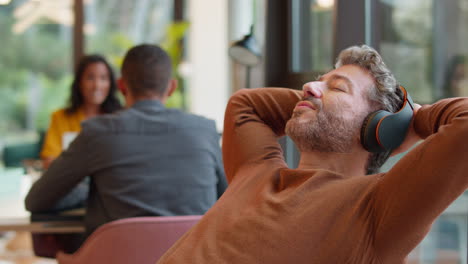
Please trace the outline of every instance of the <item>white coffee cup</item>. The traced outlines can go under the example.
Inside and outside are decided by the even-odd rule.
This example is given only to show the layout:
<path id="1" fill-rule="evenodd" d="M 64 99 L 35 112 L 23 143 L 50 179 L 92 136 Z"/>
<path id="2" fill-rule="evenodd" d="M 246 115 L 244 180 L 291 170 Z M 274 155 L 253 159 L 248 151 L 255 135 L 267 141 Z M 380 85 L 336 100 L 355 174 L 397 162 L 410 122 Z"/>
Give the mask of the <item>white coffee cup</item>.
<path id="1" fill-rule="evenodd" d="M 62 150 L 66 150 L 70 144 L 76 137 L 79 134 L 76 132 L 64 132 L 62 136 Z"/>

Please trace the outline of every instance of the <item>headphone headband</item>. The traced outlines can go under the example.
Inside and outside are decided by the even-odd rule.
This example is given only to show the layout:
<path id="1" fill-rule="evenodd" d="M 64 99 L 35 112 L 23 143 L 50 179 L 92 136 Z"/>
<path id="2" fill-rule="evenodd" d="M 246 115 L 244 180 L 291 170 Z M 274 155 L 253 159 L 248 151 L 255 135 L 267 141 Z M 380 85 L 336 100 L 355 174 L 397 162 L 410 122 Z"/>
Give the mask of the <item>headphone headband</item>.
<path id="1" fill-rule="evenodd" d="M 405 108 L 408 103 L 412 110 L 414 110 L 414 103 L 410 95 L 404 87 L 400 85 L 398 85 L 400 89 L 403 93 L 404 95 L 404 99 L 403 104 L 400 110 L 398 111 L 400 111 Z"/>

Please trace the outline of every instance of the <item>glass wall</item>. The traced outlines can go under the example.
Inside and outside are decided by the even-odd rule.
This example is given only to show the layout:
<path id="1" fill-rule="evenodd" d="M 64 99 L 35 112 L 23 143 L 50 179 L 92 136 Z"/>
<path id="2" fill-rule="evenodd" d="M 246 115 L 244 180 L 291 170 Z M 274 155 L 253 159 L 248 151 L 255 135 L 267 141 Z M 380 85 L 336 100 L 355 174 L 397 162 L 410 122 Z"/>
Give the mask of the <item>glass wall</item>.
<path id="1" fill-rule="evenodd" d="M 461 96 L 468 96 L 468 71 L 466 57 L 468 53 L 468 33 L 465 29 L 468 25 L 468 0 L 455 0 L 443 1 L 421 0 L 406 1 L 400 0 L 379 0 L 380 11 L 379 32 L 380 38 L 377 43 L 386 62 L 393 71 L 398 79 L 411 93 L 415 101 L 421 103 L 432 103 L 444 97 Z M 419 246 L 410 256 L 408 263 L 450 263 L 463 264 L 467 262 L 468 195 L 465 194 L 452 204 L 439 218 L 434 224 L 430 232 Z M 393 158 L 386 164 L 384 169 L 388 170 L 402 155 Z"/>
<path id="2" fill-rule="evenodd" d="M 291 1 L 290 7 L 291 9 L 291 31 L 290 68 L 292 72 L 321 72 L 326 71 L 332 68 L 333 56 L 333 24 L 334 14 L 333 10 L 334 4 L 334 0 L 304 0 L 300 1 Z"/>
<path id="3" fill-rule="evenodd" d="M 144 43 L 157 44 L 161 45 L 171 56 L 174 63 L 174 71 L 177 75 L 177 67 L 180 62 L 182 54 L 181 40 L 185 35 L 188 25 L 186 22 L 173 23 L 174 11 L 174 0 L 158 0 L 154 1 L 146 0 L 137 0 L 133 1 L 119 0 L 114 1 L 102 0 L 94 0 L 92 1 L 87 1 L 85 7 L 85 23 L 84 28 L 86 44 L 86 53 L 98 53 L 104 55 L 112 65 L 116 73 L 116 76 L 120 76 L 120 68 L 123 57 L 126 51 L 131 47 L 135 45 Z M 179 88 L 169 99 L 167 106 L 183 108 L 185 104 L 182 94 L 184 81 L 179 80 Z"/>
<path id="4" fill-rule="evenodd" d="M 137 0 L 133 1 L 119 0 L 112 1 L 104 0 L 85 1 L 85 24 L 84 28 L 86 44 L 85 45 L 87 53 L 99 53 L 109 58 L 116 69 L 119 68 L 122 57 L 129 48 L 134 45 L 144 43 L 162 43 L 165 39 L 168 28 L 172 21 L 173 15 L 173 0 L 158 0 L 154 1 L 146 0 Z"/>
<path id="5" fill-rule="evenodd" d="M 468 79 L 466 63 L 468 34 L 466 27 L 468 23 L 468 0 L 435 1 L 429 0 L 415 0 L 411 1 L 395 0 L 380 0 L 382 18 L 380 24 L 381 38 L 379 43 L 381 52 L 388 64 L 402 84 L 408 87 L 416 100 L 423 103 L 430 103 L 441 98 L 451 96 L 468 96 Z"/>
<path id="6" fill-rule="evenodd" d="M 0 150 L 7 146 L 6 152 L 14 149 L 20 151 L 16 146 L 21 145 L 21 155 L 37 158 L 41 134 L 47 130 L 50 116 L 53 111 L 66 106 L 73 77 L 73 60 L 74 0 L 14 0 L 4 5 L 0 4 L 0 33 L 2 44 L 0 51 Z M 142 43 L 159 44 L 169 53 L 174 62 L 174 71 L 177 75 L 177 67 L 183 53 L 181 41 L 189 27 L 187 22 L 173 22 L 174 14 L 174 0 L 142 0 L 130 1 L 84 0 L 84 54 L 97 53 L 104 55 L 112 65 L 117 77 L 124 54 L 131 46 Z M 167 103 L 171 107 L 183 107 L 184 103 L 181 86 Z M 178 83 L 183 86 L 181 79 Z"/>
<path id="7" fill-rule="evenodd" d="M 50 111 L 65 105 L 71 80 L 72 24 L 73 19 L 71 1 L 64 3 L 53 1 L 16 0 L 7 5 L 0 5 L 0 34 L 1 38 L 0 61 L 0 142 L 2 146 L 14 143 L 18 141 L 32 141 L 37 140 L 37 131 L 42 131 L 47 128 Z"/>

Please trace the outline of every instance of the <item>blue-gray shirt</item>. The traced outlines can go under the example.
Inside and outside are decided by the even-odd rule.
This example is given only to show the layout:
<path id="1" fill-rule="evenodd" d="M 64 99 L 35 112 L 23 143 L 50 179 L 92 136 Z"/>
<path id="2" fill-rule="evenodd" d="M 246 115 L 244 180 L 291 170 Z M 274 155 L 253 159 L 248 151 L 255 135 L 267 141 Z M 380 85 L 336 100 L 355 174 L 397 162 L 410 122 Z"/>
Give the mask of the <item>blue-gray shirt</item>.
<path id="1" fill-rule="evenodd" d="M 90 189 L 87 202 L 87 211 L 85 220 L 88 233 L 107 222 L 118 219 L 139 216 L 203 215 L 222 194 L 227 186 L 222 164 L 219 138 L 214 121 L 174 109 L 165 108 L 158 100 L 143 100 L 137 102 L 130 108 L 117 113 L 95 117 L 82 123 L 82 131 L 66 150 L 55 160 L 44 174 L 32 187 L 26 199 L 26 208 L 32 212 L 44 212 L 57 208 L 67 194 L 87 176 L 90 176 Z"/>

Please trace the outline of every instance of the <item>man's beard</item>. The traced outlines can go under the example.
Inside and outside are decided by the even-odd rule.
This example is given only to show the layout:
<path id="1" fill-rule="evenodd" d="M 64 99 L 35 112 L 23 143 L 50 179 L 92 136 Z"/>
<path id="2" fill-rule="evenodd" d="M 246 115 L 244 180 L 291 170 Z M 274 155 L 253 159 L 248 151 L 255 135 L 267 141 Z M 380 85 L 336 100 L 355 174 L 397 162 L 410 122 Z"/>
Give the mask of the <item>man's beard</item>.
<path id="1" fill-rule="evenodd" d="M 357 135 L 362 124 L 357 119 L 351 120 L 344 119 L 339 113 L 331 112 L 325 112 L 321 107 L 317 107 L 316 120 L 311 120 L 307 122 L 300 122 L 299 113 L 293 113 L 292 118 L 286 123 L 286 133 L 293 140 L 300 151 L 309 151 L 326 152 L 349 153 L 353 145 L 357 139 Z"/>

